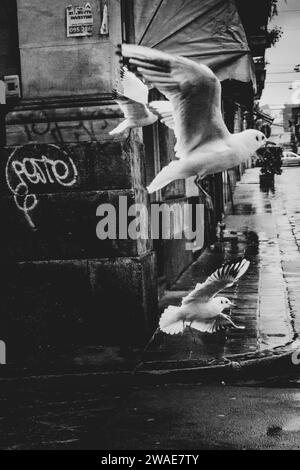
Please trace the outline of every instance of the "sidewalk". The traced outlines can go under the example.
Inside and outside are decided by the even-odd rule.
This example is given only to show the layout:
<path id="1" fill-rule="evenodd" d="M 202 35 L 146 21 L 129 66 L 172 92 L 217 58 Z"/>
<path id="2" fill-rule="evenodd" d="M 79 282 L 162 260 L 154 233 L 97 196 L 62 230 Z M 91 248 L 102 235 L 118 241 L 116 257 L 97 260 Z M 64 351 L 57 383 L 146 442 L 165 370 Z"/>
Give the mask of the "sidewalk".
<path id="1" fill-rule="evenodd" d="M 238 184 L 234 196 L 234 210 L 225 217 L 226 230 L 223 241 L 208 249 L 201 256 L 180 278 L 171 290 L 167 292 L 161 304 L 161 312 L 167 305 L 178 305 L 185 295 L 223 263 L 245 256 L 252 262 L 250 268 L 237 284 L 222 293 L 229 298 L 238 306 L 232 312 L 233 322 L 245 326 L 245 330 L 232 330 L 226 334 L 220 333 L 211 335 L 193 331 L 193 336 L 188 328 L 183 335 L 169 336 L 159 331 L 145 351 L 122 351 L 118 349 L 99 346 L 82 347 L 59 354 L 53 350 L 47 353 L 43 361 L 32 359 L 29 370 L 14 371 L 5 366 L 0 381 L 3 388 L 6 377 L 14 387 L 23 387 L 24 381 L 36 381 L 38 387 L 78 387 L 78 380 L 85 387 L 114 382 L 130 383 L 135 382 L 185 382 L 209 379 L 222 380 L 237 372 L 240 377 L 256 377 L 260 375 L 287 373 L 296 369 L 291 360 L 291 354 L 300 347 L 297 338 L 300 332 L 300 168 L 285 168 L 282 175 L 277 177 L 274 193 L 261 191 L 259 185 L 259 169 L 248 169 Z M 52 379 L 51 386 L 48 379 Z"/>
<path id="2" fill-rule="evenodd" d="M 251 267 L 238 284 L 223 292 L 228 297 L 237 305 L 233 312 L 232 318 L 235 323 L 245 326 L 245 330 L 232 330 L 225 334 L 208 335 L 194 331 L 193 337 L 188 328 L 183 335 L 169 336 L 159 332 L 155 337 L 143 355 L 143 360 L 138 368 L 139 372 L 171 371 L 179 368 L 183 369 L 216 367 L 230 363 L 240 367 L 242 362 L 252 359 L 275 356 L 277 357 L 292 349 L 292 341 L 296 339 L 300 328 L 300 168 L 284 168 L 283 175 L 276 177 L 275 193 L 261 191 L 259 185 L 259 169 L 248 169 L 236 189 L 234 197 L 234 212 L 227 215 L 225 220 L 226 226 L 224 241 L 217 243 L 213 249 L 207 251 L 187 270 L 170 291 L 166 293 L 161 306 L 162 310 L 169 305 L 178 305 L 182 297 L 223 263 L 246 255 L 251 262 Z"/>

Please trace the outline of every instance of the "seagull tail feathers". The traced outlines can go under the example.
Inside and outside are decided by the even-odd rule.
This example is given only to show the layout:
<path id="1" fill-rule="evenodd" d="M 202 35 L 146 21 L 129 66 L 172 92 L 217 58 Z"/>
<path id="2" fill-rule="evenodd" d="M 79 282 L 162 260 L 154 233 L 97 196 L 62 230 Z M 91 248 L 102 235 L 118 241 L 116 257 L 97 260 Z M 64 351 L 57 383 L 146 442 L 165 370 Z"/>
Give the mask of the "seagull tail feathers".
<path id="1" fill-rule="evenodd" d="M 183 332 L 185 327 L 182 319 L 179 319 L 179 315 L 178 315 L 180 308 L 181 307 L 172 306 L 170 306 L 166 308 L 161 316 L 159 323 L 159 327 L 163 332 L 171 335 L 175 335 Z"/>
<path id="2" fill-rule="evenodd" d="M 123 132 L 129 128 L 130 128 L 129 123 L 127 119 L 123 120 L 118 126 L 111 131 L 110 130 L 109 135 L 115 135 L 123 133 Z"/>
<path id="3" fill-rule="evenodd" d="M 161 189 L 173 181 L 177 179 L 183 178 L 186 176 L 184 175 L 180 175 L 180 162 L 178 161 L 172 161 L 171 163 L 162 169 L 147 188 L 148 192 L 150 194 Z"/>

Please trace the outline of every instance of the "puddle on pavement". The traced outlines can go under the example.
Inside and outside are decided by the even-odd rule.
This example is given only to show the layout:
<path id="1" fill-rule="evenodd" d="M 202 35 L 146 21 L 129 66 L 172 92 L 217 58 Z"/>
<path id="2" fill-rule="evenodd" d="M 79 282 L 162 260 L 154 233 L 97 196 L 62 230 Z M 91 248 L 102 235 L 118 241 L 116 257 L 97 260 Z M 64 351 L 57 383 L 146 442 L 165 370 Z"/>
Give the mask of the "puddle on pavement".
<path id="1" fill-rule="evenodd" d="M 271 437 L 275 437 L 279 436 L 282 431 L 283 430 L 281 426 L 278 426 L 274 425 L 269 427 L 268 426 L 267 432 L 267 436 Z"/>

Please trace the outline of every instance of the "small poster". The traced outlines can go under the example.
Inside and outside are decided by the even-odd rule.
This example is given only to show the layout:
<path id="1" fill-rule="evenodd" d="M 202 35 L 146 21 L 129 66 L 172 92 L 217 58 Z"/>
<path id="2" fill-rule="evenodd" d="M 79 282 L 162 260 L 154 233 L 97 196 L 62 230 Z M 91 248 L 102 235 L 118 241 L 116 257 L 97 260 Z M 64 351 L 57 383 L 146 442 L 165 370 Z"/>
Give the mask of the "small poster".
<path id="1" fill-rule="evenodd" d="M 93 32 L 93 18 L 92 9 L 90 3 L 86 3 L 86 5 L 82 7 L 69 5 L 66 9 L 67 27 L 67 37 L 77 37 L 92 36 Z"/>

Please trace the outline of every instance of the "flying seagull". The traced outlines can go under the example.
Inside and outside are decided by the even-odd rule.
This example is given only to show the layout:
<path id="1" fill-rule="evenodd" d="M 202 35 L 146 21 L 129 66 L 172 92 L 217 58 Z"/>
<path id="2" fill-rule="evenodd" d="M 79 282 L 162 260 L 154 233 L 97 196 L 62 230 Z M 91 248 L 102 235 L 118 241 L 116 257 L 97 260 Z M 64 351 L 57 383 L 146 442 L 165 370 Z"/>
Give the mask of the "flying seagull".
<path id="1" fill-rule="evenodd" d="M 244 329 L 244 327 L 238 326 L 233 322 L 228 314 L 234 305 L 231 301 L 224 297 L 217 297 L 216 294 L 228 287 L 233 285 L 237 280 L 241 278 L 249 268 L 250 262 L 245 259 L 236 263 L 229 263 L 224 265 L 207 278 L 206 282 L 197 284 L 193 291 L 183 298 L 180 306 L 168 306 L 160 317 L 159 328 L 164 332 L 171 335 L 182 333 L 187 326 L 206 333 L 213 333 L 231 328 Z"/>
<path id="2" fill-rule="evenodd" d="M 149 91 L 147 86 L 133 73 L 129 71 L 125 66 L 121 70 L 121 83 L 123 87 L 123 93 L 115 89 L 112 91 L 113 97 L 120 107 L 124 115 L 124 120 L 114 129 L 108 134 L 113 135 L 118 135 L 129 129 L 151 125 L 159 119 L 170 128 L 174 128 L 174 124 L 172 111 L 172 104 L 168 101 L 154 101 L 148 104 Z"/>
<path id="3" fill-rule="evenodd" d="M 244 162 L 262 146 L 266 144 L 265 134 L 257 130 L 251 129 L 235 134 L 229 132 L 223 120 L 221 108 L 221 86 L 220 82 L 212 70 L 203 64 L 200 64 L 186 58 L 165 53 L 155 49 L 129 44 L 121 44 L 117 53 L 122 56 L 122 60 L 128 63 L 129 69 L 143 77 L 143 79 L 155 87 L 170 100 L 174 113 L 174 129 L 177 141 L 175 149 L 177 160 L 174 160 L 162 169 L 147 188 L 150 194 L 158 190 L 175 180 L 198 175 L 195 182 L 207 198 L 211 199 L 201 186 L 201 179 L 209 175 L 227 170 Z"/>

